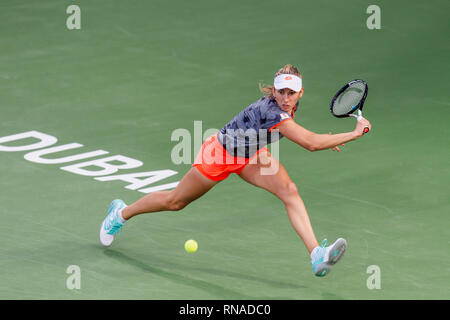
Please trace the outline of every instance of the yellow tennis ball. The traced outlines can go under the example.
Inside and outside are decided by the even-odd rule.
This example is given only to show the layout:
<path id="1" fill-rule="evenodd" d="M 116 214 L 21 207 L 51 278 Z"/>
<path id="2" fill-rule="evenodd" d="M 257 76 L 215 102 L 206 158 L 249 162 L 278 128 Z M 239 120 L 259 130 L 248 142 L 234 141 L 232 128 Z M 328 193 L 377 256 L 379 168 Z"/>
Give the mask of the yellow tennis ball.
<path id="1" fill-rule="evenodd" d="M 196 252 L 196 251 L 198 247 L 198 243 L 194 240 L 190 239 L 192 240 L 187 240 L 185 243 L 185 250 L 190 253 Z"/>

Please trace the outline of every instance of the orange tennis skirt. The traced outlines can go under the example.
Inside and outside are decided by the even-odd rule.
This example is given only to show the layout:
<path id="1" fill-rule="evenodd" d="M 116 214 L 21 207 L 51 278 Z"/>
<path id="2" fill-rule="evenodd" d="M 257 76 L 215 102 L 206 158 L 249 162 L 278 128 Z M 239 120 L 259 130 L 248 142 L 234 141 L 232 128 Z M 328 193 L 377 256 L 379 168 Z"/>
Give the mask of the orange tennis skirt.
<path id="1" fill-rule="evenodd" d="M 229 154 L 220 142 L 218 141 L 217 134 L 214 134 L 206 139 L 196 157 L 192 166 L 197 168 L 205 177 L 215 181 L 220 181 L 225 179 L 232 173 L 239 174 L 248 163 L 258 156 L 260 152 L 268 151 L 267 147 L 260 148 L 251 158 L 235 157 Z"/>

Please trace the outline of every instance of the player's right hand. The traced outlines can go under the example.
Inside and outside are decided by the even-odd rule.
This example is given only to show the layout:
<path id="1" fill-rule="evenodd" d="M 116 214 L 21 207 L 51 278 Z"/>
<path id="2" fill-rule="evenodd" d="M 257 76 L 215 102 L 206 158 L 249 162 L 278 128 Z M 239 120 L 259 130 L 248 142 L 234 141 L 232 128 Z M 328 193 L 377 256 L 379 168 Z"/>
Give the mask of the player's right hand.
<path id="1" fill-rule="evenodd" d="M 364 129 L 367 128 L 368 128 L 370 132 L 371 128 L 371 125 L 369 121 L 367 119 L 363 118 L 361 120 L 357 121 L 357 123 L 354 132 L 356 136 L 356 138 L 360 138 L 364 133 Z"/>

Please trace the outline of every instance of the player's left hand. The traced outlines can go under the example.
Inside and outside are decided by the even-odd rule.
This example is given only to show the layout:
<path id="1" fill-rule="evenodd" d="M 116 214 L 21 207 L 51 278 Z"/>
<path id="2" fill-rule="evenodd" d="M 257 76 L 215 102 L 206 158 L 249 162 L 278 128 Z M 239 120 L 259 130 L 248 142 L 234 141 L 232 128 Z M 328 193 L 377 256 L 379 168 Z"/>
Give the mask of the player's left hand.
<path id="1" fill-rule="evenodd" d="M 336 146 L 330 149 L 333 151 L 341 152 L 340 151 L 340 150 L 339 146 Z M 333 133 L 329 132 L 329 136 L 330 135 Z M 341 146 L 343 146 L 346 144 L 341 144 Z"/>

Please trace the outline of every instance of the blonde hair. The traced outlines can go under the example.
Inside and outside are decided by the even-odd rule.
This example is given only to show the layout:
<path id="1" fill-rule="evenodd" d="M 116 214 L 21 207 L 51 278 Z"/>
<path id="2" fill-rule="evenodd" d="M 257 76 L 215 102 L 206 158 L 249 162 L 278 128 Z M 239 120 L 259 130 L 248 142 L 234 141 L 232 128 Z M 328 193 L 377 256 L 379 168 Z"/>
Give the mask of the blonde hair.
<path id="1" fill-rule="evenodd" d="M 290 64 L 287 64 L 281 68 L 275 73 L 274 78 L 279 75 L 282 74 L 290 74 L 295 75 L 301 78 L 303 78 L 302 77 L 298 69 L 294 66 Z M 273 85 L 268 85 L 261 82 L 257 85 L 259 85 L 260 92 L 265 96 L 269 98 L 273 97 L 272 96 L 272 93 Z"/>

